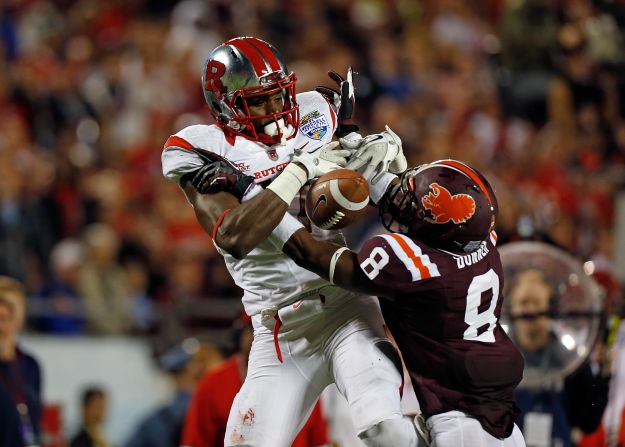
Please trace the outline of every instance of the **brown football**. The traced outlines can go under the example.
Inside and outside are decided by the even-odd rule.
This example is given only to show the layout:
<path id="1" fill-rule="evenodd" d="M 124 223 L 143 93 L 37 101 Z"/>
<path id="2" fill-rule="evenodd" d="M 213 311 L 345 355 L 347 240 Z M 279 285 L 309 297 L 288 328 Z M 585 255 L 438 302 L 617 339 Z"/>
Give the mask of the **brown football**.
<path id="1" fill-rule="evenodd" d="M 369 190 L 367 182 L 360 174 L 354 171 L 345 169 L 339 169 L 326 174 L 318 178 L 311 186 L 308 192 L 305 206 L 306 214 L 313 224 L 320 228 L 328 230 L 334 230 L 346 227 L 363 214 L 369 201 Z"/>

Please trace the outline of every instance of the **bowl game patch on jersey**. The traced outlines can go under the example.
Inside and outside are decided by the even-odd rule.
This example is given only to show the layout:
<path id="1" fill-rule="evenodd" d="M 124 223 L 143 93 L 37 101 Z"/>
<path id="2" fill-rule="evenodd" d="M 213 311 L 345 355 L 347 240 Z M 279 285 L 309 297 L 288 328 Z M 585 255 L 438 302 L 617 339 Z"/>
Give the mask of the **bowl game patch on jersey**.
<path id="1" fill-rule="evenodd" d="M 328 132 L 329 125 L 325 115 L 316 110 L 307 114 L 300 119 L 299 129 L 308 137 L 312 139 L 319 140 Z"/>

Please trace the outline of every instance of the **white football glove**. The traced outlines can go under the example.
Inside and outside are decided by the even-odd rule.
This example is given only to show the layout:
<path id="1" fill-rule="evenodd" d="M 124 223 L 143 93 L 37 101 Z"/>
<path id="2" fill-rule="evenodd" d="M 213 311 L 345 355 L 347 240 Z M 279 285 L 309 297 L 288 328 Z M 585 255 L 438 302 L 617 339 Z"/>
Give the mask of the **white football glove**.
<path id="1" fill-rule="evenodd" d="M 331 142 L 320 147 L 312 152 L 308 152 L 296 151 L 291 163 L 286 166 L 279 176 L 278 175 L 266 189 L 271 190 L 286 203 L 290 204 L 302 187 L 308 181 L 334 170 L 339 169 L 345 166 L 351 151 L 346 149 L 337 149 L 339 142 Z"/>
<path id="2" fill-rule="evenodd" d="M 314 152 L 298 152 L 292 159 L 292 161 L 302 164 L 306 169 L 309 181 L 331 171 L 345 167 L 347 163 L 347 159 L 353 151 L 346 149 L 340 149 L 338 140 L 322 146 Z"/>
<path id="3" fill-rule="evenodd" d="M 362 175 L 372 184 L 376 184 L 383 176 L 387 172 L 398 174 L 406 170 L 407 166 L 407 161 L 403 153 L 401 139 L 386 125 L 384 131 L 378 134 L 372 134 L 360 139 L 352 140 L 345 138 L 340 139 L 341 147 L 355 152 L 345 167 L 348 169 L 357 170 L 367 165 Z"/>

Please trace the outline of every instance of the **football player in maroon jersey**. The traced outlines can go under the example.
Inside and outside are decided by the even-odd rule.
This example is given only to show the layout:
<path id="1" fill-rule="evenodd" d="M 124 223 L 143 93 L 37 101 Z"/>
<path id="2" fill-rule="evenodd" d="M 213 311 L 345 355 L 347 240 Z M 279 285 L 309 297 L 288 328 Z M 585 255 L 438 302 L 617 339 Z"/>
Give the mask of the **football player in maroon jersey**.
<path id="1" fill-rule="evenodd" d="M 497 202 L 492 188 L 480 173 L 463 163 L 453 160 L 442 160 L 407 170 L 391 185 L 379 204 L 380 214 L 389 233 L 369 238 L 358 253 L 328 242 L 317 241 L 306 231 L 296 231 L 282 248 L 296 263 L 328 279 L 338 286 L 378 296 L 385 320 L 399 347 L 412 380 L 425 422 L 421 428 L 431 439 L 431 446 L 525 446 L 524 438 L 514 422 L 518 409 L 512 393 L 522 377 L 524 360 L 499 323 L 503 299 L 503 271 L 496 245 L 495 221 L 497 213 Z"/>

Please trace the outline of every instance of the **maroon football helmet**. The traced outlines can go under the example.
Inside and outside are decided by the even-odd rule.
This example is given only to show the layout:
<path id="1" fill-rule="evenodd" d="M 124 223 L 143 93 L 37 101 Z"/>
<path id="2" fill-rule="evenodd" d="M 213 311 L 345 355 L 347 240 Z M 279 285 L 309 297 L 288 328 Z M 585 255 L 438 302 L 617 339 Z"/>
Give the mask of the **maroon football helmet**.
<path id="1" fill-rule="evenodd" d="M 409 169 L 402 174 L 399 183 L 391 188 L 381 201 L 379 209 L 383 224 L 390 231 L 403 233 L 434 248 L 439 248 L 455 252 L 471 252 L 477 249 L 493 229 L 498 209 L 494 192 L 486 179 L 478 172 L 462 162 L 448 159 L 434 162 Z"/>

